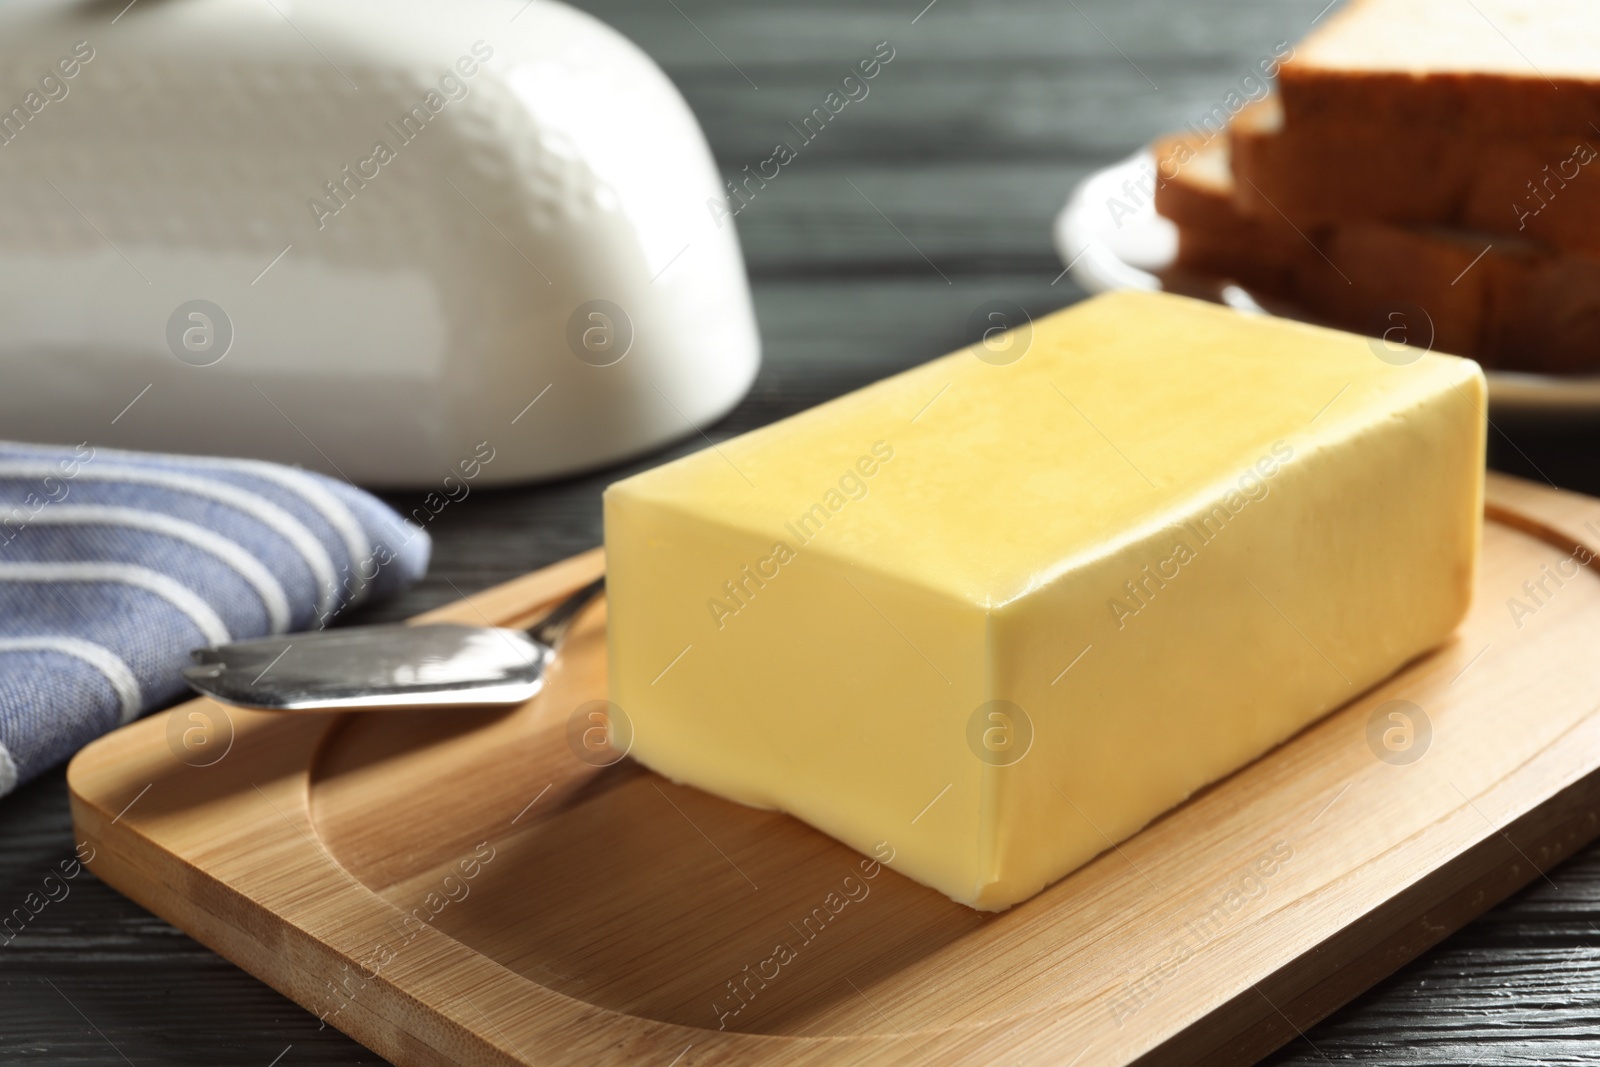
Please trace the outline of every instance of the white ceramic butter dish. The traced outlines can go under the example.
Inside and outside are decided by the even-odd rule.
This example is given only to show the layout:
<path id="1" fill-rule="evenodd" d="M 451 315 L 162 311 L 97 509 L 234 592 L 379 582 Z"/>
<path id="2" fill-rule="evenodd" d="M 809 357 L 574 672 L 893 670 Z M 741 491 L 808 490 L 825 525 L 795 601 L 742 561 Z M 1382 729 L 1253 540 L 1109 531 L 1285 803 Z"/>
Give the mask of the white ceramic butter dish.
<path id="1" fill-rule="evenodd" d="M 754 379 L 760 349 L 736 235 L 706 204 L 723 200 L 722 184 L 695 119 L 669 80 L 637 47 L 595 19 L 550 0 L 412 0 L 143 0 L 132 5 L 21 0 L 0 16 L 0 437 L 258 457 L 303 464 L 374 486 L 427 485 L 494 450 L 479 482 L 536 480 L 603 465 L 686 435 L 732 408 Z"/>

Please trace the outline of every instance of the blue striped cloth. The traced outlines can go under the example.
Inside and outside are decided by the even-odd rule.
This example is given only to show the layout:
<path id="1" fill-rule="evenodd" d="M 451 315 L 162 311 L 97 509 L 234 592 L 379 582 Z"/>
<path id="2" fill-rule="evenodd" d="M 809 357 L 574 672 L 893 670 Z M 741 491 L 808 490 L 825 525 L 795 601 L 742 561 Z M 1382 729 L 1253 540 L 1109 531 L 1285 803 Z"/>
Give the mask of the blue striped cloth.
<path id="1" fill-rule="evenodd" d="M 431 547 L 428 535 L 367 493 L 320 475 L 266 462 L 146 454 L 83 446 L 40 446 L 0 442 L 0 795 L 68 757 L 88 741 L 186 692 L 180 673 L 194 647 L 326 625 L 343 609 L 402 588 L 425 572 Z"/>

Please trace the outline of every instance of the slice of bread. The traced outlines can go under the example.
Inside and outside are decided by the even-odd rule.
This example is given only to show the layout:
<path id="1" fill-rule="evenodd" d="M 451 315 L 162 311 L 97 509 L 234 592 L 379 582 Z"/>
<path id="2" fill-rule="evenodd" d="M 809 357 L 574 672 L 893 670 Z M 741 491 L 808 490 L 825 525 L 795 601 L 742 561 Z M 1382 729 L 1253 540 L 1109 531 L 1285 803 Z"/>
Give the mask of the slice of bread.
<path id="1" fill-rule="evenodd" d="M 1235 281 L 1257 294 L 1289 301 L 1317 319 L 1359 333 L 1400 335 L 1440 351 L 1471 356 L 1493 366 L 1560 373 L 1600 371 L 1600 258 L 1574 254 L 1556 255 L 1531 242 L 1447 229 L 1405 227 L 1368 222 L 1297 227 L 1281 216 L 1246 215 L 1239 210 L 1231 178 L 1228 142 L 1177 135 L 1154 144 L 1158 167 L 1157 211 L 1179 225 L 1178 268 Z"/>
<path id="2" fill-rule="evenodd" d="M 1495 313 L 1488 318 L 1480 346 L 1488 361 L 1505 368 L 1564 373 L 1600 373 L 1600 258 L 1572 255 L 1554 257 L 1522 249 L 1504 250 L 1496 246 L 1496 261 L 1489 275 L 1493 289 L 1489 299 Z"/>
<path id="3" fill-rule="evenodd" d="M 1600 128 L 1586 136 L 1537 135 L 1520 139 L 1459 135 L 1432 129 L 1398 132 L 1387 124 L 1370 122 L 1351 126 L 1334 138 L 1288 121 L 1277 97 L 1270 97 L 1241 111 L 1229 131 L 1238 202 L 1245 215 L 1267 217 L 1284 214 L 1301 226 L 1355 220 L 1447 226 L 1539 240 L 1559 250 L 1600 254 Z"/>
<path id="4" fill-rule="evenodd" d="M 1228 277 L 1250 288 L 1276 295 L 1286 295 L 1294 290 L 1293 275 L 1309 250 L 1301 238 L 1279 220 L 1242 216 L 1234 202 L 1234 184 L 1226 141 L 1220 137 L 1207 142 L 1189 134 L 1165 137 L 1153 145 L 1159 179 L 1154 199 L 1158 213 L 1179 225 L 1178 267 Z"/>
<path id="5" fill-rule="evenodd" d="M 1425 232 L 1372 223 L 1359 223 L 1327 228 L 1317 236 L 1327 258 L 1308 259 L 1296 276 L 1295 299 L 1315 316 L 1352 331 L 1378 336 L 1393 335 L 1443 352 L 1477 357 L 1483 354 L 1482 338 L 1494 313 L 1492 268 L 1484 269 L 1480 257 L 1486 245 L 1464 235 Z"/>
<path id="6" fill-rule="evenodd" d="M 1520 137 L 1588 132 L 1600 109 L 1600 5 L 1593 0 L 1352 0 L 1309 35 L 1283 65 L 1278 78 L 1290 126 L 1310 135 L 1339 138 L 1359 127 L 1379 127 L 1399 136 L 1401 131 L 1423 129 L 1451 135 Z"/>
<path id="7" fill-rule="evenodd" d="M 1477 351 L 1487 300 L 1485 275 L 1467 270 L 1484 246 L 1374 223 L 1300 228 L 1276 213 L 1249 215 L 1239 211 L 1229 164 L 1229 145 L 1222 137 L 1208 142 L 1187 135 L 1165 138 L 1154 145 L 1161 181 L 1156 192 L 1156 210 L 1179 225 L 1178 268 L 1227 278 L 1258 294 L 1287 300 L 1324 321 L 1355 331 L 1381 334 L 1397 325 L 1390 314 L 1421 320 L 1404 326 L 1440 351 L 1470 355 Z"/>

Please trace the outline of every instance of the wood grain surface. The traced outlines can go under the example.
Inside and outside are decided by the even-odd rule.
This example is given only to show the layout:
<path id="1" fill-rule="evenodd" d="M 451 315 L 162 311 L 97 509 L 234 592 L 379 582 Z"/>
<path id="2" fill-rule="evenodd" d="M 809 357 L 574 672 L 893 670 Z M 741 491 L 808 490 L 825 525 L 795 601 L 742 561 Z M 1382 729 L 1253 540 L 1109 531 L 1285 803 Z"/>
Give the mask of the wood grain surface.
<path id="1" fill-rule="evenodd" d="M 1079 299 L 1049 244 L 1049 221 L 1078 177 L 1207 112 L 1275 42 L 1301 37 L 1327 0 L 983 0 L 818 0 L 576 0 L 655 55 L 695 108 L 726 174 L 734 174 L 878 40 L 892 40 L 898 56 L 873 89 L 737 218 L 762 326 L 765 364 L 750 398 L 707 435 L 719 441 L 964 344 L 967 315 L 982 301 L 1004 296 L 1040 314 Z M 85 873 L 0 949 L 0 1065 L 244 1064 L 322 1067 L 383 1060 Z M 1276 1053 L 1270 1063 L 1298 1067 L 1332 1061 L 1497 1067 L 1600 1062 L 1600 848 L 1591 846 Z M 614 471 L 533 488 L 475 493 L 435 517 L 433 573 L 407 596 L 369 610 L 362 622 L 404 618 L 588 549 L 600 542 L 599 492 L 608 481 L 694 446 L 693 442 Z M 0 801 L 0 911 L 16 907 L 73 853 L 64 775 L 59 771 Z M 1500 424 L 1491 436 L 1491 464 L 1532 478 L 1600 494 L 1600 432 L 1583 424 Z M 421 501 L 417 492 L 391 498 L 405 511 Z"/>
<path id="2" fill-rule="evenodd" d="M 1600 573 L 1563 561 L 1600 556 L 1600 501 L 1494 476 L 1476 604 L 1453 640 L 1026 902 L 998 916 L 967 909 L 779 813 L 758 811 L 671 783 L 583 738 L 605 696 L 604 604 L 579 620 L 541 696 L 513 711 L 280 716 L 191 701 L 92 743 L 69 768 L 75 828 L 99 877 L 403 1067 L 453 1063 L 630 1064 L 682 1052 L 684 1064 L 1201 1064 L 1251 1062 L 1600 835 L 1600 660 L 1585 653 L 1600 633 Z M 429 619 L 520 625 L 603 567 L 593 551 L 430 614 Z M 1553 572 L 1534 616 L 1511 619 L 1495 592 Z"/>

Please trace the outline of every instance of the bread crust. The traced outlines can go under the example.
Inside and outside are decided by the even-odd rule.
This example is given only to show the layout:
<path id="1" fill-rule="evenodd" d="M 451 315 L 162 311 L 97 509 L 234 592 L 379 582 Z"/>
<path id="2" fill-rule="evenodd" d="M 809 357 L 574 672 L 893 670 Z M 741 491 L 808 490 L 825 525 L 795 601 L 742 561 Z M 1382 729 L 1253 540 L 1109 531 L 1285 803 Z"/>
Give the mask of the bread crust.
<path id="1" fill-rule="evenodd" d="M 1188 165 L 1164 170 L 1156 194 L 1156 210 L 1179 225 L 1178 268 L 1233 280 L 1260 295 L 1288 300 L 1332 326 L 1374 335 L 1399 327 L 1413 341 L 1437 350 L 1473 357 L 1492 367 L 1554 373 L 1585 373 L 1600 369 L 1600 257 L 1576 253 L 1560 254 L 1531 241 L 1461 230 L 1399 226 L 1382 222 L 1321 223 L 1298 228 L 1282 216 L 1245 214 L 1228 175 L 1229 142 L 1174 135 L 1153 144 L 1158 160 L 1185 157 Z"/>
<path id="2" fill-rule="evenodd" d="M 1239 208 L 1245 215 L 1268 216 L 1281 212 L 1302 225 L 1354 220 L 1411 225 L 1448 226 L 1540 241 L 1557 250 L 1600 254 L 1600 134 L 1524 138 L 1456 137 L 1434 130 L 1398 134 L 1387 125 L 1361 124 L 1328 136 L 1314 134 L 1286 119 L 1273 98 L 1242 111 L 1229 133 Z"/>
<path id="3" fill-rule="evenodd" d="M 1288 125 L 1313 137 L 1337 138 L 1359 126 L 1382 129 L 1395 138 L 1420 129 L 1451 137 L 1501 137 L 1515 139 L 1542 135 L 1567 136 L 1587 132 L 1600 110 L 1600 6 L 1589 0 L 1352 0 L 1309 34 L 1278 74 Z"/>

